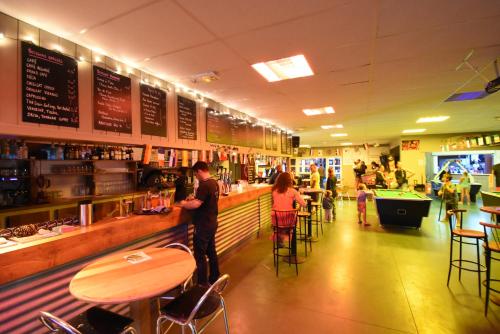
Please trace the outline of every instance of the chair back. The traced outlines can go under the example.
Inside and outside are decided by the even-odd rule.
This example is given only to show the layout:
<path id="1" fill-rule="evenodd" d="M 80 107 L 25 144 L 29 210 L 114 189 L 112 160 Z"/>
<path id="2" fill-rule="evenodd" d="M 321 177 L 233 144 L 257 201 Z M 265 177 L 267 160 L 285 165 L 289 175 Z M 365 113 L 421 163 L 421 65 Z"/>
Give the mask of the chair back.
<path id="1" fill-rule="evenodd" d="M 48 312 L 42 311 L 40 313 L 40 320 L 43 324 L 46 327 L 52 332 L 57 333 L 61 332 L 68 334 L 83 334 L 65 321 L 55 316 Z"/>
<path id="2" fill-rule="evenodd" d="M 203 295 L 199 300 L 196 305 L 191 312 L 189 316 L 186 321 L 186 323 L 190 323 L 194 318 L 207 299 L 211 296 L 217 295 L 218 298 L 222 299 L 222 292 L 224 291 L 228 284 L 230 276 L 228 274 L 224 274 L 215 282 L 211 286 Z"/>
<path id="3" fill-rule="evenodd" d="M 482 225 L 484 230 L 485 238 L 485 245 L 487 250 L 491 250 L 492 248 L 492 244 L 496 244 L 495 245 L 494 249 L 498 249 L 500 246 L 500 225 L 489 223 L 484 222 L 480 222 L 480 225 Z"/>
<path id="4" fill-rule="evenodd" d="M 187 246 L 181 243 L 172 243 L 165 245 L 164 248 L 180 248 L 188 253 L 192 256 L 193 256 L 191 249 Z M 182 285 L 182 291 L 186 291 L 188 286 L 192 283 L 193 272 L 184 282 Z"/>
<path id="5" fill-rule="evenodd" d="M 296 225 L 297 219 L 297 215 L 298 209 L 293 209 L 295 210 L 272 210 L 272 216 L 273 224 L 275 227 L 282 228 L 294 227 Z"/>

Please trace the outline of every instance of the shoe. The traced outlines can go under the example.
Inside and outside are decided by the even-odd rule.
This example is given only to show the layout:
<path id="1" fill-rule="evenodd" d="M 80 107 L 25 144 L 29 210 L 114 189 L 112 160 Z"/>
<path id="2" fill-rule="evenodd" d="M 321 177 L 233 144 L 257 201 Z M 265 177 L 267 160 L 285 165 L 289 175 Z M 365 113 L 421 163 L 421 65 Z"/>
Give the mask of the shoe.
<path id="1" fill-rule="evenodd" d="M 365 223 L 364 226 L 371 226 L 371 224 L 369 223 Z"/>

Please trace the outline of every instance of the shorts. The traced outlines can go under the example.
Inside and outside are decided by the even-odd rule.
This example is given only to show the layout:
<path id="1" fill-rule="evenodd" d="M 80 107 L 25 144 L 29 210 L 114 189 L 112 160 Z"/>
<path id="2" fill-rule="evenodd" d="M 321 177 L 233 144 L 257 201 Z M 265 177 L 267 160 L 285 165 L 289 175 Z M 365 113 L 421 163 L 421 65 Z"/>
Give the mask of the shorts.
<path id="1" fill-rule="evenodd" d="M 365 211 L 366 213 L 366 203 L 364 202 L 358 202 L 357 204 L 358 212 L 364 213 Z"/>

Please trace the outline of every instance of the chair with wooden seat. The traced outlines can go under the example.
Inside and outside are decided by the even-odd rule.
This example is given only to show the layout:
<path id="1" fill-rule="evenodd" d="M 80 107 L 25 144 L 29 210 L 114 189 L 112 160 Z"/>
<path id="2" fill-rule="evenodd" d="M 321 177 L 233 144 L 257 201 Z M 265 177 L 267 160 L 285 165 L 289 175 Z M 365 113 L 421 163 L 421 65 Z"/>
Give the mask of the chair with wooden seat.
<path id="1" fill-rule="evenodd" d="M 447 283 L 447 287 L 449 285 L 452 267 L 459 268 L 459 282 L 461 279 L 461 274 L 462 270 L 473 272 L 476 272 L 478 276 L 478 282 L 479 294 L 481 297 L 481 272 L 486 271 L 486 267 L 480 263 L 479 241 L 485 241 L 485 232 L 468 229 L 464 229 L 463 214 L 466 210 L 461 209 L 447 210 L 450 232 L 450 252 L 449 269 Z M 476 245 L 476 260 L 469 260 L 463 259 L 462 252 L 462 247 L 464 244 L 469 245 Z M 459 257 L 455 259 L 453 257 L 453 247 L 454 243 L 459 243 Z M 469 267 L 465 266 L 469 263 Z"/>
<path id="2" fill-rule="evenodd" d="M 40 311 L 40 321 L 53 333 L 78 334 L 136 334 L 135 329 L 130 325 L 133 323 L 133 319 L 125 317 L 110 311 L 97 307 L 93 307 L 67 322 L 59 318 L 48 312 Z"/>
<path id="3" fill-rule="evenodd" d="M 229 275 L 224 274 L 212 285 L 208 288 L 199 285 L 191 287 L 164 307 L 160 309 L 160 314 L 157 319 L 156 334 L 167 333 L 175 323 L 182 327 L 182 333 L 184 333 L 184 327 L 190 328 L 192 333 L 203 333 L 207 326 L 211 323 L 222 313 L 224 317 L 225 330 L 226 334 L 230 333 L 225 302 L 222 293 L 226 287 L 229 281 Z M 169 320 L 171 323 L 166 330 L 162 331 L 163 324 Z M 203 321 L 203 325 L 199 323 Z"/>
<path id="4" fill-rule="evenodd" d="M 485 305 L 485 316 L 487 315 L 489 303 L 490 295 L 490 290 L 500 294 L 500 288 L 494 288 L 490 286 L 492 282 L 500 283 L 500 278 L 491 278 L 491 260 L 500 261 L 500 256 L 496 257 L 491 254 L 500 255 L 500 225 L 492 223 L 480 222 L 483 227 L 485 235 L 485 241 L 483 244 L 485 254 L 486 270 L 486 278 L 483 284 L 486 288 Z"/>
<path id="5" fill-rule="evenodd" d="M 289 259 L 294 257 L 296 261 L 288 261 L 290 266 L 292 262 L 295 262 L 296 270 L 296 274 L 298 275 L 297 253 L 296 240 L 296 229 L 298 209 L 294 209 L 292 210 L 272 210 L 273 241 L 273 261 L 276 268 L 276 276 L 278 276 L 279 262 L 280 257 L 285 257 Z M 284 254 L 279 250 L 287 250 L 286 254 Z M 288 239 L 283 241 L 279 241 L 282 238 Z"/>

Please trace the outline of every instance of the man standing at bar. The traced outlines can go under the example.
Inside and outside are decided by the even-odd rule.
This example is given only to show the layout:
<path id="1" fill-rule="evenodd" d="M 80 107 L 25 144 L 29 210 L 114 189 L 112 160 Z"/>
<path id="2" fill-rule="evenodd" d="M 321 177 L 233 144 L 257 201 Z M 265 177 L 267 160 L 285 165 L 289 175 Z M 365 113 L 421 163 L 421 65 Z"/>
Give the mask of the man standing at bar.
<path id="1" fill-rule="evenodd" d="M 194 197 L 191 197 L 186 200 L 180 202 L 180 206 L 190 210 L 194 210 L 193 215 L 194 233 L 193 240 L 194 252 L 197 268 L 197 283 L 207 287 L 208 283 L 213 284 L 220 276 L 215 243 L 215 236 L 217 229 L 218 204 L 219 192 L 218 185 L 215 180 L 210 178 L 207 162 L 198 161 L 193 165 L 192 169 L 195 176 L 199 182 L 199 186 Z M 207 274 L 206 257 L 209 259 L 209 275 Z"/>

